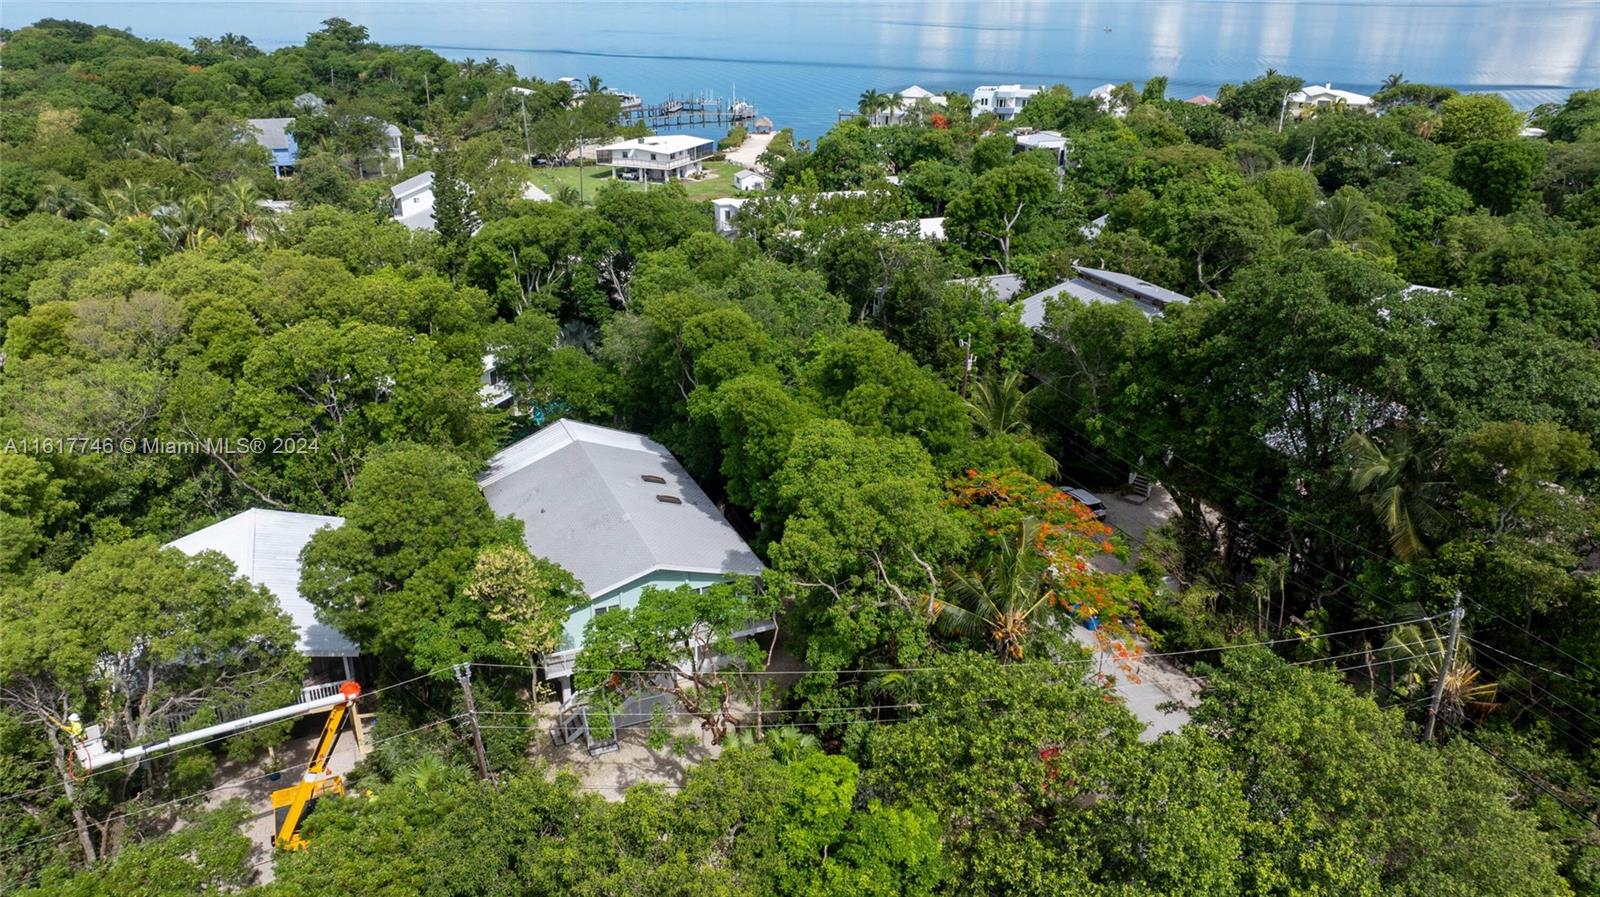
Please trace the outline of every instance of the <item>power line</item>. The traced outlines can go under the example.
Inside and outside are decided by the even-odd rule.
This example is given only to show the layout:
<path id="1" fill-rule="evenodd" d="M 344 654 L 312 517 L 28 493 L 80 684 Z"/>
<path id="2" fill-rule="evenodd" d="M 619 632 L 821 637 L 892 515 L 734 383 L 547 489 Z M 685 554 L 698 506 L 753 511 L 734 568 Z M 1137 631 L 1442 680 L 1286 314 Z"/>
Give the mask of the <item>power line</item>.
<path id="1" fill-rule="evenodd" d="M 1439 619 L 1443 613 L 1400 621 L 1316 634 L 1167 652 L 1141 652 L 1126 659 L 1135 662 L 1146 659 L 1166 658 L 1270 646 L 1338 637 Z M 808 673 L 865 674 L 933 672 L 945 669 L 938 666 L 877 668 L 863 667 L 804 671 Z M 718 675 L 756 677 L 765 676 L 780 677 L 802 675 L 792 671 L 727 669 L 718 671 Z M 573 673 L 580 672 L 648 675 L 660 671 L 644 669 L 575 668 Z M 528 664 L 513 664 L 490 662 L 475 662 L 476 667 L 536 671 L 542 667 Z M 1081 658 L 1033 660 L 1033 664 L 1045 663 L 1063 665 L 1082 662 Z M 1026 668 L 1028 664 L 1001 664 L 1000 670 Z M 1300 663 L 1315 663 L 1329 658 L 1316 658 Z"/>
<path id="2" fill-rule="evenodd" d="M 1102 418 L 1104 422 L 1122 432 L 1133 436 L 1152 448 L 1213 479 L 1223 486 L 1269 506 L 1292 518 L 1294 513 L 1287 508 L 1252 492 L 1241 485 L 1234 483 L 1183 457 L 1169 446 L 1164 447 L 1113 420 Z M 1469 597 L 1473 606 L 1510 625 L 1559 654 L 1596 673 L 1600 673 L 1600 669 L 1552 644 L 1537 634 Z M 1373 559 L 1389 564 L 1393 560 L 1373 551 L 1369 548 L 1307 518 L 1304 522 L 1312 528 L 1342 543 L 1350 546 Z M 1041 385 L 1070 400 L 1086 411 L 1090 410 L 1081 400 L 1056 386 L 1054 381 L 1033 375 Z"/>

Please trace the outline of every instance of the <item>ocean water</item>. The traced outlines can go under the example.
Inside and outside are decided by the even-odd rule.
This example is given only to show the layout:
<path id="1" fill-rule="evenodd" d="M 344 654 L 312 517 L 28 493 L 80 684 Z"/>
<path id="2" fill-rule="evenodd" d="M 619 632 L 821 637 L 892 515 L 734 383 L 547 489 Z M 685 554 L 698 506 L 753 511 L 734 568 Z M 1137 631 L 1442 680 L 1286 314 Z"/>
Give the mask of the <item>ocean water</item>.
<path id="1" fill-rule="evenodd" d="M 863 2 L 684 0 L 661 2 L 555 0 L 328 2 L 313 0 L 191 0 L 100 2 L 6 0 L 0 4 L 0 25 L 14 28 L 48 16 L 128 28 L 141 36 L 187 43 L 194 35 L 244 34 L 265 50 L 298 43 L 324 19 L 338 15 L 368 27 L 377 42 L 426 46 L 450 58 L 493 58 L 539 78 L 599 75 L 607 84 L 654 101 L 704 92 L 746 100 L 803 139 L 823 133 L 869 87 L 891 92 L 914 83 L 933 91 L 968 90 L 980 83 L 1065 83 L 1080 93 L 1100 84 L 1168 75 L 1170 97 L 1215 93 L 1219 84 L 1251 77 L 1270 68 L 1370 94 L 1393 71 L 1413 80 L 1503 93 L 1521 108 L 1562 98 L 1572 89 L 1600 87 L 1600 0 L 1083 0 L 946 0 Z"/>

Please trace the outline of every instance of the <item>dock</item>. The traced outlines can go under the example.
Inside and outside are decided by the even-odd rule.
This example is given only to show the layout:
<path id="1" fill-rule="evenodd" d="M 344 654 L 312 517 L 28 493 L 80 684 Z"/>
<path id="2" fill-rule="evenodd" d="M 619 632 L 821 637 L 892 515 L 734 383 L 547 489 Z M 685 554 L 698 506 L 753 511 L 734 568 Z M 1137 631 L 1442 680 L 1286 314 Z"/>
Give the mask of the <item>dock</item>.
<path id="1" fill-rule="evenodd" d="M 684 97 L 671 96 L 658 103 L 623 107 L 618 119 L 622 125 L 643 124 L 652 129 L 709 125 L 731 126 L 754 120 L 760 114 L 752 104 L 742 101 L 730 101 L 706 94 Z"/>

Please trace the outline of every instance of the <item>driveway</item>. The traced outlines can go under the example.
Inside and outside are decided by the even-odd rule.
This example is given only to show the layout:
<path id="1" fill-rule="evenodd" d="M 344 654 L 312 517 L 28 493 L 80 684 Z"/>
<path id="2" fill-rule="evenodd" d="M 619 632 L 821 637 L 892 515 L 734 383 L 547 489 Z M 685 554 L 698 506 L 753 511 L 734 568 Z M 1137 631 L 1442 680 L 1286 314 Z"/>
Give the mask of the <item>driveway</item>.
<path id="1" fill-rule="evenodd" d="M 757 160 L 767 149 L 773 137 L 773 134 L 750 134 L 738 147 L 725 153 L 725 158 L 729 161 L 750 169 L 758 169 Z"/>
<path id="2" fill-rule="evenodd" d="M 1094 655 L 1095 680 L 1112 679 L 1114 689 L 1127 707 L 1146 727 L 1140 738 L 1152 741 L 1165 733 L 1176 731 L 1190 720 L 1186 709 L 1197 705 L 1199 684 L 1180 669 L 1161 658 L 1140 657 L 1131 662 L 1118 662 L 1110 657 L 1094 633 L 1074 624 L 1072 636 Z M 1164 488 L 1154 484 L 1149 498 L 1142 503 L 1130 501 L 1122 495 L 1100 495 L 1106 506 L 1106 520 L 1130 548 L 1130 564 L 1135 563 L 1148 531 L 1163 524 L 1176 513 L 1176 506 Z M 1109 573 L 1123 572 L 1131 568 L 1118 559 L 1102 555 L 1092 561 L 1097 568 Z M 1169 702 L 1178 706 L 1163 708 Z"/>

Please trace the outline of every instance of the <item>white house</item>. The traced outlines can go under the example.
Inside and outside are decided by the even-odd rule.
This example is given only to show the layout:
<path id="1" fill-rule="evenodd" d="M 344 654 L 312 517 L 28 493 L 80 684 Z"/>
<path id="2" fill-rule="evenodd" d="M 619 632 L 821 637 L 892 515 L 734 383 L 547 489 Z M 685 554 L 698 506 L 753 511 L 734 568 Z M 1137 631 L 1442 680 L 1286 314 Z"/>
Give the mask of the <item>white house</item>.
<path id="1" fill-rule="evenodd" d="M 1102 111 L 1107 112 L 1119 118 L 1123 117 L 1127 114 L 1128 108 L 1114 96 L 1113 92 L 1117 85 L 1107 83 L 1094 88 L 1089 92 L 1088 96 L 1097 100 Z"/>
<path id="2" fill-rule="evenodd" d="M 1032 98 L 1045 90 L 1044 86 L 1024 86 L 1017 83 L 1007 85 L 982 85 L 975 88 L 972 94 L 973 114 L 992 113 L 1002 120 L 1009 120 L 1016 117 Z"/>
<path id="3" fill-rule="evenodd" d="M 434 200 L 433 186 L 434 174 L 429 170 L 390 187 L 392 218 L 412 230 L 434 230 Z"/>
<path id="4" fill-rule="evenodd" d="M 300 554 L 315 532 L 325 528 L 339 528 L 345 521 L 340 517 L 253 508 L 177 539 L 166 546 L 192 556 L 205 551 L 216 551 L 231 560 L 240 575 L 253 584 L 266 587 L 289 617 L 297 634 L 297 650 L 312 661 L 308 674 L 314 681 L 353 676 L 352 662 L 360 650 L 343 634 L 318 620 L 313 605 L 299 592 Z"/>
<path id="5" fill-rule="evenodd" d="M 624 178 L 662 182 L 703 172 L 702 160 L 715 153 L 715 144 L 711 140 L 690 135 L 660 135 L 617 142 L 596 149 L 596 163 L 612 167 L 614 175 L 620 172 Z"/>
<path id="6" fill-rule="evenodd" d="M 715 232 L 721 235 L 730 237 L 737 233 L 737 229 L 733 222 L 736 215 L 746 202 L 747 198 L 737 197 L 713 198 L 711 202 L 713 209 Z"/>
<path id="7" fill-rule="evenodd" d="M 1160 316 L 1170 305 L 1190 302 L 1190 297 L 1164 288 L 1130 275 L 1078 265 L 1073 265 L 1078 276 L 1025 298 L 1020 322 L 1032 329 L 1038 329 L 1045 323 L 1047 303 L 1054 298 L 1064 295 L 1089 304 L 1108 304 L 1129 303 L 1148 317 Z"/>
<path id="8" fill-rule="evenodd" d="M 766 176 L 756 171 L 745 169 L 736 173 L 733 178 L 735 189 L 744 192 L 754 192 L 766 189 L 768 182 Z"/>
<path id="9" fill-rule="evenodd" d="M 1371 111 L 1373 107 L 1373 99 L 1369 96 L 1334 88 L 1330 84 L 1312 85 L 1287 94 L 1284 103 L 1286 112 L 1298 118 L 1310 110 L 1342 106 L 1351 110 Z"/>
<path id="10" fill-rule="evenodd" d="M 1020 131 L 1014 132 L 1015 152 L 1020 153 L 1032 150 L 1044 150 L 1052 152 L 1056 157 L 1058 167 L 1065 165 L 1071 141 L 1056 131 Z"/>
<path id="11" fill-rule="evenodd" d="M 872 113 L 868 119 L 869 124 L 875 126 L 898 124 L 904 122 L 920 102 L 925 102 L 938 107 L 944 107 L 948 104 L 945 97 L 914 84 L 899 90 L 889 92 L 885 95 L 887 101 L 884 107 Z"/>
<path id="12" fill-rule="evenodd" d="M 645 588 L 708 588 L 734 576 L 758 576 L 765 567 L 668 449 L 642 435 L 562 419 L 507 447 L 491 459 L 479 485 L 493 512 L 522 520 L 528 550 L 561 565 L 581 582 L 589 601 L 572 611 L 564 627 L 560 648 L 542 659 L 546 678 L 559 682 L 563 698 L 570 696 L 572 667 L 589 621 L 602 613 L 636 606 Z M 755 622 L 742 636 L 772 629 L 771 620 Z"/>

